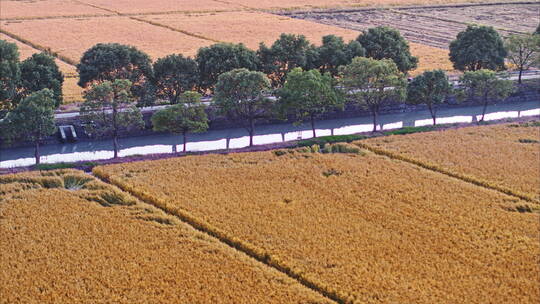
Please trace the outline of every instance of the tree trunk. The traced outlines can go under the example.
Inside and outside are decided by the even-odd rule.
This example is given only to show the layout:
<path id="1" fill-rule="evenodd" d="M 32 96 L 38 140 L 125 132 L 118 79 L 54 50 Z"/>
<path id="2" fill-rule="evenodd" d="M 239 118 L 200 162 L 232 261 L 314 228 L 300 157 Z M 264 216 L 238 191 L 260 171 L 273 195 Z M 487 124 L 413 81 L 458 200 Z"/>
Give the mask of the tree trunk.
<path id="1" fill-rule="evenodd" d="M 377 130 L 377 124 L 378 112 L 374 109 L 372 109 L 373 121 L 373 131 L 371 132 L 376 132 Z"/>
<path id="2" fill-rule="evenodd" d="M 187 151 L 187 138 L 185 130 L 183 133 L 183 153 L 186 153 Z"/>
<path id="3" fill-rule="evenodd" d="M 487 109 L 488 101 L 487 96 L 484 96 L 484 103 L 483 107 L 482 116 L 480 122 L 483 122 L 485 117 L 486 109 Z"/>
<path id="4" fill-rule="evenodd" d="M 432 107 L 433 106 L 428 106 L 433 122 L 433 125 L 436 125 L 436 113 Z"/>
<path id="5" fill-rule="evenodd" d="M 313 134 L 313 138 L 314 138 L 318 137 L 316 135 L 315 122 L 314 117 L 312 114 L 310 118 L 311 124 L 311 126 Z"/>
<path id="6" fill-rule="evenodd" d="M 172 151 L 173 153 L 177 153 L 177 146 L 178 145 L 174 144 L 172 146 Z"/>
<path id="7" fill-rule="evenodd" d="M 40 152 L 39 147 L 40 149 L 39 141 L 36 141 L 35 144 L 35 164 L 38 165 L 40 164 Z"/>
<path id="8" fill-rule="evenodd" d="M 523 67 L 520 67 L 519 72 L 518 80 L 518 84 L 522 84 L 522 77 Z"/>
<path id="9" fill-rule="evenodd" d="M 255 128 L 254 121 L 253 119 L 250 119 L 250 124 L 249 131 L 248 129 L 250 139 L 249 140 L 249 147 L 252 147 L 253 145 L 254 129 Z"/>
<path id="10" fill-rule="evenodd" d="M 114 154 L 113 158 L 115 159 L 118 158 L 118 141 L 116 133 L 113 137 L 113 144 Z"/>

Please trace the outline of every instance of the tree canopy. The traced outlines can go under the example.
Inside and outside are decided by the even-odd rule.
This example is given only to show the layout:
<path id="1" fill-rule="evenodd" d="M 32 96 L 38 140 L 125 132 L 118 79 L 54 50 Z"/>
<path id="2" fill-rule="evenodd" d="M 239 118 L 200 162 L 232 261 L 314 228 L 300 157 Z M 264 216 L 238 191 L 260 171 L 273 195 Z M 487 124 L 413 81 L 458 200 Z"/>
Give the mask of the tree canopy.
<path id="1" fill-rule="evenodd" d="M 43 89 L 33 93 L 22 100 L 16 108 L 7 115 L 3 124 L 6 132 L 3 136 L 9 139 L 18 139 L 22 138 L 34 143 L 36 164 L 40 164 L 40 155 L 39 150 L 40 142 L 53 134 L 56 130 L 54 115 L 54 110 L 56 102 L 54 99 L 54 92 L 48 89 Z"/>
<path id="2" fill-rule="evenodd" d="M 151 118 L 154 131 L 164 131 L 183 135 L 183 152 L 187 152 L 187 133 L 192 133 L 205 132 L 208 128 L 208 118 L 206 113 L 204 104 L 200 102 L 201 94 L 191 91 L 187 91 L 182 94 L 180 103 L 156 112 Z"/>
<path id="3" fill-rule="evenodd" d="M 92 84 L 100 83 L 106 81 L 115 81 L 115 79 L 124 79 L 129 80 L 132 84 L 131 90 L 134 96 L 138 97 L 142 97 L 145 82 L 152 77 L 152 64 L 149 56 L 145 53 L 132 46 L 129 46 L 116 43 L 99 43 L 86 51 L 83 55 L 77 67 L 80 77 L 78 85 L 82 87 L 86 87 Z"/>
<path id="4" fill-rule="evenodd" d="M 333 76 L 338 75 L 338 66 L 349 64 L 354 57 L 361 57 L 365 55 L 365 50 L 357 40 L 350 41 L 347 45 L 343 40 L 343 38 L 333 35 L 327 35 L 322 38 L 322 45 L 317 49 L 318 55 L 317 68 L 323 73 L 329 72 Z"/>
<path id="5" fill-rule="evenodd" d="M 25 97 L 34 92 L 36 92 L 46 88 L 52 90 L 56 104 L 55 107 L 59 107 L 63 99 L 62 86 L 64 81 L 64 77 L 56 63 L 54 57 L 51 56 L 45 53 L 37 53 L 23 61 L 20 65 L 21 74 L 20 91 L 21 96 Z"/>
<path id="6" fill-rule="evenodd" d="M 261 62 L 262 71 L 265 72 L 272 81 L 273 86 L 280 87 L 285 81 L 286 76 L 293 68 L 300 67 L 305 70 L 316 68 L 318 59 L 318 52 L 316 47 L 307 40 L 305 36 L 292 34 L 281 34 L 279 38 L 273 43 L 271 47 L 267 47 L 264 43 L 260 44 L 259 49 L 257 53 Z"/>
<path id="7" fill-rule="evenodd" d="M 88 90 L 84 96 L 85 100 L 81 107 L 80 113 L 81 119 L 85 124 L 85 129 L 91 136 L 104 137 L 113 137 L 114 158 L 118 158 L 118 138 L 121 132 L 130 130 L 139 129 L 145 126 L 140 110 L 136 107 L 130 91 L 131 87 L 131 81 L 123 79 L 117 79 L 113 82 L 105 81 L 99 84 L 95 84 Z"/>
<path id="8" fill-rule="evenodd" d="M 377 120 L 381 107 L 387 104 L 401 101 L 405 98 L 407 82 L 404 76 L 398 69 L 397 65 L 390 59 L 377 60 L 370 58 L 358 57 L 353 59 L 352 63 L 348 65 L 340 67 L 340 82 L 348 95 L 358 104 L 362 107 L 367 109 L 372 113 L 373 119 L 373 132 L 377 131 Z"/>
<path id="9" fill-rule="evenodd" d="M 0 40 L 0 119 L 7 110 L 14 108 L 17 96 L 17 89 L 19 85 L 20 79 L 19 54 L 17 46 L 15 43 L 11 43 L 4 40 Z"/>
<path id="10" fill-rule="evenodd" d="M 411 55 L 408 42 L 403 38 L 398 30 L 385 26 L 378 26 L 363 32 L 357 39 L 365 50 L 365 57 L 376 59 L 392 59 L 401 72 L 405 73 L 416 68 L 418 63 L 418 58 Z"/>
<path id="11" fill-rule="evenodd" d="M 504 69 L 504 62 L 507 52 L 504 47 L 503 41 L 500 36 L 494 28 L 489 26 L 469 25 L 466 30 L 459 33 L 454 41 L 450 42 L 450 58 L 455 69 L 463 71 L 474 71 L 482 69 L 499 70 Z"/>
<path id="12" fill-rule="evenodd" d="M 466 98 L 479 99 L 483 105 L 483 112 L 480 121 L 484 121 L 486 110 L 489 102 L 506 98 L 513 92 L 513 85 L 511 80 L 503 79 L 499 78 L 495 72 L 491 70 L 483 69 L 482 70 L 465 72 L 460 79 L 460 83 L 462 87 L 462 90 L 458 96 L 462 99 Z"/>
<path id="13" fill-rule="evenodd" d="M 154 73 L 154 77 L 153 78 L 156 89 L 156 96 L 160 98 L 167 99 L 171 104 L 175 104 L 179 102 L 181 96 L 184 92 L 193 90 L 199 85 L 199 71 L 197 63 L 194 59 L 180 55 L 173 54 L 157 60 L 153 65 Z"/>
<path id="14" fill-rule="evenodd" d="M 522 75 L 523 71 L 528 69 L 535 64 L 540 64 L 540 35 L 528 34 L 524 35 L 511 35 L 505 39 L 505 47 L 508 53 L 508 59 L 515 67 L 519 72 L 518 83 L 522 83 Z"/>
<path id="15" fill-rule="evenodd" d="M 426 71 L 422 74 L 414 78 L 408 86 L 407 103 L 415 105 L 420 104 L 425 104 L 428 108 L 432 117 L 434 126 L 436 123 L 436 117 L 438 106 L 444 102 L 452 90 L 452 87 L 445 72 L 441 70 L 434 70 L 430 71 Z"/>
<path id="16" fill-rule="evenodd" d="M 236 69 L 220 75 L 216 87 L 214 98 L 215 105 L 220 108 L 220 113 L 226 115 L 229 120 L 240 122 L 244 128 L 248 131 L 250 139 L 250 146 L 253 146 L 253 139 L 255 128 L 255 124 L 257 120 L 268 117 L 272 108 L 272 101 L 265 97 L 270 85 L 269 79 L 261 72 L 250 71 L 246 69 Z"/>
<path id="17" fill-rule="evenodd" d="M 342 95 L 336 88 L 334 78 L 328 73 L 322 74 L 316 69 L 304 71 L 300 68 L 294 68 L 287 76 L 284 86 L 278 91 L 279 103 L 279 110 L 285 118 L 289 114 L 294 114 L 296 123 L 300 123 L 307 119 L 310 121 L 313 134 L 313 137 L 316 137 L 315 119 L 319 118 L 320 115 L 334 109 L 338 109 L 343 107 L 343 100 Z"/>
<path id="18" fill-rule="evenodd" d="M 233 69 L 244 68 L 250 70 L 258 70 L 258 58 L 256 52 L 249 49 L 242 44 L 224 43 L 218 43 L 207 47 L 199 48 L 196 58 L 196 62 L 198 63 L 200 74 L 200 85 L 202 89 L 213 91 L 220 75 Z"/>

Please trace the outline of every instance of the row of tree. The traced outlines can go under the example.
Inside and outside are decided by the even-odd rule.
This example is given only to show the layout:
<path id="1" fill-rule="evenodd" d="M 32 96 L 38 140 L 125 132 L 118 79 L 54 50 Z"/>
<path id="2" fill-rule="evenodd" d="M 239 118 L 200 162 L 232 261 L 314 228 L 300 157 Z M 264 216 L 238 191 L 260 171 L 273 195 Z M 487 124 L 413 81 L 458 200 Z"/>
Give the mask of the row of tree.
<path id="1" fill-rule="evenodd" d="M 316 120 L 328 112 L 343 108 L 346 102 L 355 103 L 373 114 L 373 132 L 377 130 L 377 119 L 381 108 L 392 103 L 426 104 L 429 109 L 435 125 L 438 106 L 446 101 L 449 94 L 455 93 L 459 96 L 479 98 L 484 104 L 482 119 L 490 100 L 504 98 L 511 93 L 513 86 L 511 81 L 498 78 L 495 72 L 489 70 L 467 71 L 460 79 L 462 88 L 455 92 L 443 70 L 426 71 L 409 84 L 394 62 L 389 59 L 378 60 L 364 57 L 355 57 L 350 64 L 340 67 L 337 80 L 329 72 L 322 74 L 316 69 L 306 71 L 301 68 L 294 68 L 287 76 L 284 85 L 275 92 L 278 99 L 267 98 L 271 87 L 271 81 L 263 72 L 236 69 L 219 75 L 215 90 L 214 103 L 219 113 L 240 124 L 248 131 L 252 147 L 257 121 L 271 118 L 292 119 L 296 123 L 309 122 L 316 138 Z M 123 132 L 144 128 L 144 122 L 131 91 L 132 83 L 124 78 L 92 85 L 85 95 L 85 100 L 81 107 L 81 118 L 89 135 L 112 137 L 114 151 L 114 158 L 118 157 L 118 138 Z M 24 138 L 35 143 L 36 165 L 40 162 L 39 143 L 56 132 L 54 113 L 56 98 L 52 89 L 42 89 L 26 97 L 0 123 L 3 139 L 10 140 Z M 201 101 L 201 93 L 186 90 L 180 97 L 179 103 L 156 112 L 151 119 L 154 131 L 164 131 L 182 135 L 184 152 L 186 151 L 188 133 L 205 132 L 208 128 L 208 118 L 205 105 Z"/>

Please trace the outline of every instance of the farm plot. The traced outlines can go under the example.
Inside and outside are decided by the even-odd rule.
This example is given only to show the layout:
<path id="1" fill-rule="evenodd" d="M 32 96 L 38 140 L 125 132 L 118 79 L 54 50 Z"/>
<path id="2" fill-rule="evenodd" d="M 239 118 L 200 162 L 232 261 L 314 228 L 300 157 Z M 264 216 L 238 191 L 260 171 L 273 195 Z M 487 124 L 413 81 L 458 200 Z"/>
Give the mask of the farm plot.
<path id="1" fill-rule="evenodd" d="M 36 0 L 32 1 L 26 0 L 21 1 L 11 0 L 2 0 L 0 12 L 0 19 L 33 19 L 40 18 L 61 17 L 110 15 L 110 12 L 83 4 L 77 1 L 67 0 Z"/>
<path id="2" fill-rule="evenodd" d="M 356 300 L 362 303 L 445 303 L 470 302 L 529 303 L 540 296 L 540 288 L 537 283 L 540 270 L 536 263 L 540 254 L 538 231 L 540 227 L 539 214 L 510 212 L 525 203 L 513 198 L 401 162 L 374 155 L 297 153 L 278 156 L 270 152 L 225 155 L 212 155 L 123 164 L 95 168 L 94 173 L 173 213 L 178 214 L 258 255 L 263 256 L 267 261 L 290 271 L 348 302 Z"/>
<path id="3" fill-rule="evenodd" d="M 315 8 L 337 8 L 354 7 L 377 6 L 411 5 L 429 5 L 478 2 L 494 2 L 497 0 L 478 0 L 474 1 L 468 0 L 228 0 L 228 2 L 241 5 L 247 7 L 257 9 L 283 9 L 287 10 L 296 9 L 307 10 Z"/>
<path id="4" fill-rule="evenodd" d="M 75 66 L 66 63 L 60 60 L 56 59 L 55 61 L 61 71 L 64 75 L 63 93 L 64 95 L 64 103 L 68 103 L 77 102 L 82 100 L 82 88 L 77 85 L 78 79 L 78 74 Z M 26 44 L 20 42 L 4 34 L 0 33 L 0 40 L 4 40 L 17 45 L 19 53 L 19 57 L 21 61 L 29 57 L 35 53 L 42 52 Z"/>
<path id="5" fill-rule="evenodd" d="M 69 171 L 0 176 L 0 253 L 0 291 L 2 303 L 91 303 L 105 300 L 117 303 L 324 303 L 330 302 L 284 275 L 205 235 L 152 207 L 142 203 L 120 191 L 81 172 Z"/>
<path id="6" fill-rule="evenodd" d="M 470 127 L 440 132 L 432 132 L 374 138 L 362 142 L 367 145 L 388 151 L 397 155 L 413 159 L 441 169 L 462 175 L 474 177 L 503 188 L 507 188 L 535 199 L 540 200 L 540 145 L 540 127 L 529 124 L 516 125 L 512 124 L 503 124 L 505 125 Z"/>
<path id="7" fill-rule="evenodd" d="M 216 40 L 238 43 L 242 43 L 253 49 L 257 49 L 261 41 L 270 46 L 282 33 L 304 34 L 312 43 L 320 44 L 323 36 L 331 34 L 343 37 L 345 41 L 358 38 L 359 32 L 334 26 L 323 25 L 318 23 L 258 12 L 225 12 L 227 13 L 203 14 L 177 14 L 154 16 L 143 16 L 142 19 Z M 414 55 L 419 56 L 419 68 L 412 74 L 416 74 L 428 69 L 439 68 L 452 71 L 452 66 L 449 60 L 447 51 L 429 46 L 411 43 L 411 50 Z"/>
<path id="8" fill-rule="evenodd" d="M 180 53 L 193 56 L 200 47 L 210 45 L 211 41 L 200 39 L 175 31 L 125 17 L 99 17 L 97 18 L 60 19 L 36 20 L 30 20 L 18 23 L 6 22 L 0 23 L 3 29 L 34 43 L 49 48 L 53 51 L 74 61 L 78 62 L 84 51 L 98 43 L 118 43 L 136 46 L 150 55 L 154 59 L 173 53 Z"/>
<path id="9" fill-rule="evenodd" d="M 476 23 L 495 26 L 499 29 L 502 35 L 507 35 L 514 31 L 533 32 L 537 24 L 528 20 L 538 19 L 539 4 L 515 4 L 513 5 L 500 5 L 464 7 L 428 8 L 389 10 L 360 10 L 351 12 L 293 13 L 291 17 L 322 23 L 360 31 L 371 27 L 385 25 L 398 29 L 409 41 L 447 49 L 450 42 L 455 39 L 458 33 L 465 29 L 468 23 Z"/>
<path id="10" fill-rule="evenodd" d="M 182 12 L 208 12 L 225 11 L 241 9 L 241 6 L 230 3 L 230 1 L 202 0 L 184 0 L 180 1 L 174 0 L 154 0 L 150 1 L 146 0 L 117 0 L 113 1 L 105 0 L 82 0 L 82 2 L 111 11 L 124 14 L 150 14 L 159 13 Z"/>

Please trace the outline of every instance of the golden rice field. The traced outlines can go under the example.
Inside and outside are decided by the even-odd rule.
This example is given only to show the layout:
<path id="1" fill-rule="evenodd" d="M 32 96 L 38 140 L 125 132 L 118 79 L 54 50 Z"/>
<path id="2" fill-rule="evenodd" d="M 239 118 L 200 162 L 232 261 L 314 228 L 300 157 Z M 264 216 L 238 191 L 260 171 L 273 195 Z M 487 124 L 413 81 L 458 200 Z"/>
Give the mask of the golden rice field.
<path id="1" fill-rule="evenodd" d="M 364 155 L 342 154 L 295 153 L 278 156 L 271 152 L 197 156 L 96 167 L 94 173 L 183 219 L 288 272 L 347 303 L 462 303 L 465 299 L 469 303 L 531 303 L 540 297 L 538 260 L 540 256 L 540 214 L 515 212 L 521 207 L 532 206 L 515 198 L 409 164 L 368 153 Z"/>
<path id="2" fill-rule="evenodd" d="M 207 12 L 226 11 L 242 9 L 243 7 L 230 1 L 202 0 L 184 0 L 180 1 L 176 0 L 117 0 L 113 1 L 107 0 L 83 0 L 84 3 L 97 7 L 123 14 L 152 14 L 156 13 L 187 12 Z"/>
<path id="3" fill-rule="evenodd" d="M 0 176 L 0 275 L 0 303 L 246 303 L 330 303 L 326 299 L 283 274 L 233 249 L 150 206 L 142 203 L 130 196 L 81 172 L 73 171 L 57 171 Z"/>
<path id="4" fill-rule="evenodd" d="M 68 103 L 77 102 L 82 100 L 82 88 L 77 85 L 78 79 L 78 74 L 75 66 L 66 63 L 60 60 L 56 59 L 55 61 L 61 71 L 64 75 L 63 93 L 64 99 L 64 103 Z M 20 56 L 21 61 L 29 57 L 35 53 L 39 53 L 40 51 L 26 44 L 20 42 L 4 34 L 0 33 L 0 39 L 5 40 L 11 43 L 15 43 L 17 45 Z"/>
<path id="5" fill-rule="evenodd" d="M 469 176 L 499 187 L 505 188 L 532 198 L 533 199 L 540 200 L 540 136 L 540 125 L 532 126 L 528 124 L 504 124 L 500 125 L 471 127 L 443 131 L 439 131 L 374 138 L 362 142 L 371 147 L 384 150 L 400 156 L 418 161 L 434 167 L 460 175 Z M 519 140 L 536 140 L 536 143 L 523 143 Z"/>
<path id="6" fill-rule="evenodd" d="M 26 1 L 2 0 L 0 14 L 0 19 L 22 19 L 47 18 L 63 16 L 100 15 L 110 15 L 111 13 L 101 9 L 89 6 L 74 0 L 48 0 Z"/>

